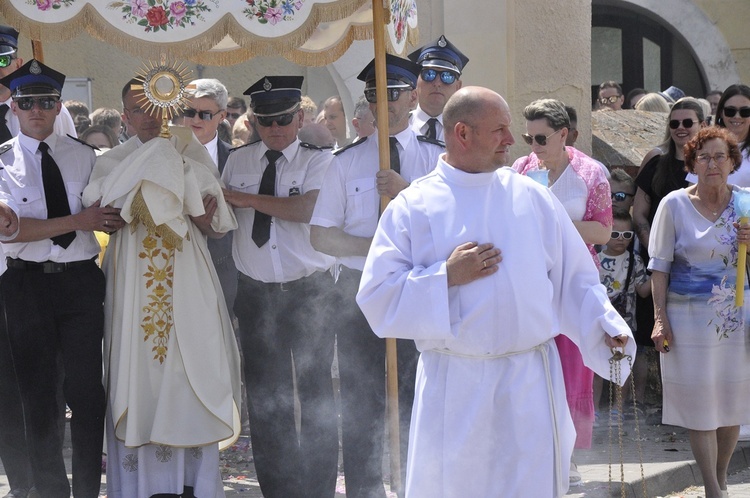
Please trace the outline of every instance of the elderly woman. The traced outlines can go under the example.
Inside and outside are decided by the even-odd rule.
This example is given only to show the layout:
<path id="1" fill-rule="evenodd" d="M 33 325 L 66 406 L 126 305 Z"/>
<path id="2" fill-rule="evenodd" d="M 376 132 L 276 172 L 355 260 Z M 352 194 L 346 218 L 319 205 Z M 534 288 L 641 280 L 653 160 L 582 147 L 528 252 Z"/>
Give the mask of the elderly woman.
<path id="1" fill-rule="evenodd" d="M 598 260 L 593 245 L 604 244 L 610 240 L 612 224 L 611 194 L 608 181 L 600 165 L 591 158 L 574 148 L 565 146 L 570 126 L 569 117 L 562 102 L 550 98 L 534 101 L 524 109 L 527 133 L 522 136 L 533 152 L 528 156 L 520 158 L 513 164 L 513 169 L 523 174 L 537 170 L 548 169 L 548 183 L 552 191 L 563 205 L 590 251 L 594 261 L 598 266 Z M 555 337 L 562 363 L 568 403 L 577 433 L 576 448 L 587 448 L 591 447 L 594 417 L 594 409 L 592 385 L 593 381 L 593 372 L 584 366 L 579 350 L 572 341 L 562 335 Z M 580 476 L 572 463 L 571 468 L 571 484 L 579 484 Z"/>
<path id="2" fill-rule="evenodd" d="M 724 129 L 712 127 L 701 130 L 685 147 L 685 161 L 688 169 L 697 175 L 697 184 L 670 193 L 661 202 L 655 216 L 650 238 L 652 280 L 655 320 L 652 338 L 661 356 L 663 391 L 663 423 L 689 428 L 692 451 L 702 474 L 707 498 L 726 496 L 727 468 L 738 438 L 739 425 L 750 422 L 750 339 L 747 326 L 750 309 L 747 299 L 741 309 L 734 305 L 738 242 L 750 243 L 750 226 L 739 227 L 733 193 L 742 189 L 728 184 L 729 177 L 742 161 L 735 137 Z M 746 281 L 739 283 L 748 288 Z"/>

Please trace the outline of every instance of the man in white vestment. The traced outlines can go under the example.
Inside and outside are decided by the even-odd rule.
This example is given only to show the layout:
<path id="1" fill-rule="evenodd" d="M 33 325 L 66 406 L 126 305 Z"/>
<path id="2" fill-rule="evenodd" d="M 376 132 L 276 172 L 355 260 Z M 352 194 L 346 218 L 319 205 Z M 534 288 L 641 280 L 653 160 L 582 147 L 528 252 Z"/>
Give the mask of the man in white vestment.
<path id="1" fill-rule="evenodd" d="M 420 354 L 407 462 L 406 497 L 559 497 L 567 493 L 569 464 L 576 434 L 568 411 L 559 357 L 553 339 L 561 330 L 572 331 L 570 337 L 579 347 L 587 365 L 608 379 L 611 347 L 625 348 L 627 355 L 636 353 L 629 328 L 610 304 L 588 251 L 564 209 L 547 188 L 500 165 L 507 164 L 513 139 L 510 131 L 511 113 L 503 98 L 486 88 L 467 87 L 455 93 L 445 106 L 446 151 L 435 170 L 400 193 L 384 211 L 365 264 L 357 301 L 377 336 L 415 339 Z M 629 374 L 626 362 L 622 364 L 622 380 Z"/>
<path id="2" fill-rule="evenodd" d="M 148 498 L 154 495 L 211 498 L 224 496 L 219 464 L 219 448 L 232 443 L 239 436 L 240 375 L 239 353 L 221 287 L 206 244 L 206 236 L 217 237 L 237 227 L 233 212 L 223 199 L 217 169 L 208 152 L 188 128 L 174 127 L 170 139 L 159 137 L 159 120 L 146 111 L 142 91 L 132 88 L 133 80 L 123 89 L 123 108 L 136 135 L 98 158 L 88 186 L 84 191 L 84 203 L 88 205 L 101 198 L 101 204 L 119 207 L 127 226 L 111 237 L 102 266 L 107 279 L 105 306 L 104 362 L 107 393 L 107 482 L 109 498 Z"/>

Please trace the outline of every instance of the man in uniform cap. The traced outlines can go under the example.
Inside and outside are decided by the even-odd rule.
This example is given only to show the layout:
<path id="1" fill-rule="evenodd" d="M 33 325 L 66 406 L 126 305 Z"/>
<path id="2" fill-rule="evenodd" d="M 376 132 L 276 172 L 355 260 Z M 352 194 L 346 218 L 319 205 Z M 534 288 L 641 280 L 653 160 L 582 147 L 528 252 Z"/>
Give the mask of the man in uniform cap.
<path id="1" fill-rule="evenodd" d="M 409 54 L 409 59 L 422 66 L 417 86 L 419 97 L 419 104 L 417 108 L 412 114 L 410 121 L 410 125 L 417 133 L 434 139 L 443 140 L 444 132 L 442 121 L 442 112 L 447 101 L 462 85 L 460 78 L 464 67 L 470 60 L 442 34 L 438 39 Z"/>
<path id="2" fill-rule="evenodd" d="M 234 206 L 239 226 L 233 238 L 233 256 L 239 275 L 235 312 L 239 321 L 239 335 L 243 353 L 253 454 L 261 490 L 266 497 L 329 497 L 334 496 L 338 455 L 337 418 L 333 395 L 331 370 L 334 348 L 334 334 L 326 320 L 333 281 L 329 272 L 334 258 L 315 251 L 310 243 L 310 219 L 324 174 L 332 158 L 330 150 L 300 142 L 297 136 L 305 115 L 300 107 L 303 76 L 266 76 L 247 89 L 261 140 L 233 150 L 228 159 L 222 177 L 227 187 L 225 198 Z M 295 380 L 301 411 L 300 433 L 295 428 L 294 404 Z"/>
<path id="3" fill-rule="evenodd" d="M 347 496 L 384 497 L 382 462 L 384 426 L 385 390 L 384 384 L 385 342 L 374 335 L 356 304 L 355 299 L 366 255 L 378 222 L 380 194 L 394 197 L 412 181 L 427 174 L 434 168 L 443 149 L 439 142 L 418 135 L 409 126 L 409 112 L 417 98 L 415 88 L 420 67 L 413 62 L 388 54 L 386 58 L 389 139 L 391 151 L 391 170 L 379 171 L 377 132 L 334 152 L 334 159 L 325 176 L 311 222 L 311 240 L 315 249 L 337 257 L 338 280 L 335 286 L 338 306 L 336 321 L 331 323 L 337 334 L 342 406 L 343 457 Z M 410 416 L 415 384 L 417 352 L 413 341 L 398 341 L 398 355 L 401 462 L 405 471 Z M 372 112 L 376 114 L 375 73 L 374 60 L 358 76 L 367 83 L 364 91 Z"/>
<path id="4" fill-rule="evenodd" d="M 18 37 L 18 32 L 11 27 L 0 25 L 0 79 L 7 77 L 23 65 L 23 60 L 17 57 Z M 10 110 L 11 95 L 9 89 L 0 83 L 0 145 L 18 134 L 19 130 L 18 118 Z M 71 134 L 73 138 L 77 136 L 74 124 L 67 109 L 63 106 L 55 120 L 54 133 L 60 135 Z"/>
<path id="5" fill-rule="evenodd" d="M 96 157 L 92 148 L 74 139 L 53 133 L 55 118 L 61 111 L 60 95 L 65 76 L 33 59 L 0 81 L 11 93 L 11 107 L 19 122 L 21 133 L 0 148 L 0 198 L 18 207 L 19 232 L 11 241 L 2 243 L 8 267 L 2 279 L 0 294 L 5 306 L 10 347 L 23 403 L 27 438 L 34 481 L 40 496 L 56 498 L 70 495 L 58 425 L 60 414 L 57 400 L 58 356 L 62 361 L 65 400 L 72 410 L 71 429 L 73 452 L 73 492 L 76 497 L 98 497 L 101 478 L 101 456 L 105 402 L 101 375 L 103 322 L 104 276 L 95 261 L 100 249 L 93 230 L 114 231 L 123 225 L 118 209 L 101 207 L 98 202 L 85 210 L 81 201 L 82 190 L 88 182 Z"/>

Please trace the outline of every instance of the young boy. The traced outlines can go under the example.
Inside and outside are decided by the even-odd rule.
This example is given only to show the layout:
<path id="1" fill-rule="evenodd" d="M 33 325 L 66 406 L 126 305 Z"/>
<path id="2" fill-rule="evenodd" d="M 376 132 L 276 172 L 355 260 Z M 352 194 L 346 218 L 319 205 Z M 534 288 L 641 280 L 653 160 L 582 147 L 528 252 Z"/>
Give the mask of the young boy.
<path id="1" fill-rule="evenodd" d="M 642 297 L 651 295 L 650 278 L 640 257 L 633 249 L 632 244 L 635 238 L 632 219 L 628 211 L 614 210 L 613 215 L 613 228 L 610 240 L 598 255 L 600 263 L 600 281 L 607 289 L 608 296 L 614 306 L 635 333 L 636 327 L 635 306 L 636 294 Z M 636 399 L 637 403 L 643 403 L 645 396 L 645 378 L 641 380 L 636 373 Z M 641 357 L 637 355 L 633 369 L 634 374 L 638 367 L 646 367 L 646 356 Z M 639 346 L 638 353 L 642 353 L 643 348 Z M 626 384 L 625 395 L 629 391 Z"/>

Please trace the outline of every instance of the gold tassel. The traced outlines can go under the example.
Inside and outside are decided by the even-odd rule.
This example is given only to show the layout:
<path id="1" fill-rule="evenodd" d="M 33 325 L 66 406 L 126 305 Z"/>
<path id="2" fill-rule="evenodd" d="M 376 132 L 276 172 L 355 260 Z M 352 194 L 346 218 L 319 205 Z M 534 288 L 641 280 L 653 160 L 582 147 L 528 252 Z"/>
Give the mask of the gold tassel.
<path id="1" fill-rule="evenodd" d="M 131 223 L 131 233 L 134 232 L 139 222 L 144 224 L 147 229 L 156 233 L 163 238 L 165 242 L 175 247 L 177 251 L 182 251 L 183 238 L 181 237 L 169 227 L 166 224 L 156 225 L 151 215 L 143 197 L 141 190 L 139 190 L 134 197 L 130 210 L 134 219 Z"/>

